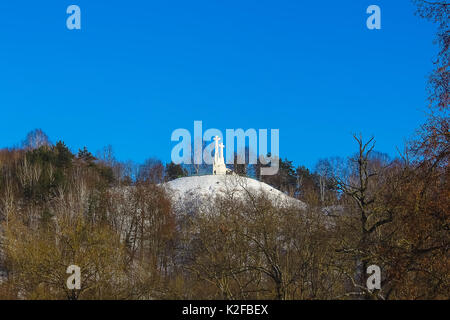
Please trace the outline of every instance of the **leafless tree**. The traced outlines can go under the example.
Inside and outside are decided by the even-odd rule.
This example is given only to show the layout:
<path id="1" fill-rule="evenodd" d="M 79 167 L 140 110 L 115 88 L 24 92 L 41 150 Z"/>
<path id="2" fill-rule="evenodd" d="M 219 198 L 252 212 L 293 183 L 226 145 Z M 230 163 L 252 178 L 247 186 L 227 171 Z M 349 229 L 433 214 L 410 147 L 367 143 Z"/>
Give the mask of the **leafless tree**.
<path id="1" fill-rule="evenodd" d="M 31 150 L 39 148 L 42 146 L 49 146 L 50 142 L 48 137 L 44 132 L 42 129 L 36 129 L 28 133 L 25 139 L 22 144 L 23 144 L 23 147 L 27 150 Z"/>

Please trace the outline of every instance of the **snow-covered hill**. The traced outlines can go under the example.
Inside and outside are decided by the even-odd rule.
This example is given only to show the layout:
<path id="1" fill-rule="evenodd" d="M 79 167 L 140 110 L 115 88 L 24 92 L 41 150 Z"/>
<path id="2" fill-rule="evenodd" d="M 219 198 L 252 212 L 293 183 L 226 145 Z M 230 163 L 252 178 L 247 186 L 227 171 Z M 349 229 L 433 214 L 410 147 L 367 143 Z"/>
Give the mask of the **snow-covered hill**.
<path id="1" fill-rule="evenodd" d="M 248 193 L 256 194 L 261 192 L 265 195 L 276 205 L 293 205 L 302 208 L 307 207 L 304 203 L 285 194 L 267 184 L 247 177 L 243 177 L 235 175 L 207 175 L 203 176 L 193 176 L 180 178 L 169 182 L 165 184 L 165 188 L 171 196 L 176 206 L 183 204 L 185 208 L 187 201 L 189 206 L 196 207 L 201 206 L 213 198 L 217 195 L 222 196 L 233 196 L 234 199 L 241 200 L 245 200 Z"/>

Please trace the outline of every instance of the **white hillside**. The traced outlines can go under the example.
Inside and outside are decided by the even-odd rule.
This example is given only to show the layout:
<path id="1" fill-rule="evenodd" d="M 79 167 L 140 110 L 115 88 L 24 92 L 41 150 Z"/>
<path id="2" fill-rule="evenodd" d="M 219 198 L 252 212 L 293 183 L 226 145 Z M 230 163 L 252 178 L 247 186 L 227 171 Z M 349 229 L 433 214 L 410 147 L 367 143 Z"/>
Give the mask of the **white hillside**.
<path id="1" fill-rule="evenodd" d="M 220 196 L 230 198 L 234 201 L 248 201 L 248 195 L 264 195 L 276 206 L 297 206 L 300 208 L 306 208 L 305 204 L 298 200 L 288 196 L 267 184 L 247 177 L 243 177 L 235 174 L 227 174 L 232 172 L 228 168 L 227 170 L 224 160 L 223 148 L 225 147 L 222 143 L 218 144 L 221 138 L 217 136 L 214 137 L 215 145 L 212 175 L 184 177 L 169 182 L 164 184 L 167 191 L 172 198 L 173 203 L 175 210 L 194 212 L 203 207 L 207 207 L 216 196 Z"/>
<path id="2" fill-rule="evenodd" d="M 217 195 L 222 196 L 231 196 L 238 200 L 242 200 L 246 199 L 247 193 L 255 194 L 262 193 L 268 197 L 275 205 L 294 205 L 305 209 L 305 204 L 298 200 L 290 197 L 265 183 L 246 177 L 234 175 L 207 175 L 205 176 L 193 176 L 180 178 L 169 182 L 165 184 L 166 189 L 171 196 L 176 206 L 179 204 L 189 202 L 193 207 L 197 207 L 201 206 L 212 199 Z"/>

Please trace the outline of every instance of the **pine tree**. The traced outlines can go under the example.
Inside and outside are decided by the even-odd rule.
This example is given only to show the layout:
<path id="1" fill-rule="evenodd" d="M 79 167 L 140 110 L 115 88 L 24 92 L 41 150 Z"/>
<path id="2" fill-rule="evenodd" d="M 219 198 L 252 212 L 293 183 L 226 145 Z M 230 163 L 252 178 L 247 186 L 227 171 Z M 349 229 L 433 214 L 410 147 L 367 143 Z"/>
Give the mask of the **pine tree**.
<path id="1" fill-rule="evenodd" d="M 166 171 L 166 181 L 170 181 L 181 177 L 187 176 L 188 173 L 187 172 L 181 165 L 171 162 L 171 163 L 166 164 L 165 173 Z"/>
<path id="2" fill-rule="evenodd" d="M 92 154 L 92 153 L 87 150 L 86 146 L 82 148 L 84 149 L 80 149 L 78 153 L 77 158 L 84 161 L 85 162 L 89 164 L 93 164 L 93 160 L 94 162 L 96 159 Z"/>

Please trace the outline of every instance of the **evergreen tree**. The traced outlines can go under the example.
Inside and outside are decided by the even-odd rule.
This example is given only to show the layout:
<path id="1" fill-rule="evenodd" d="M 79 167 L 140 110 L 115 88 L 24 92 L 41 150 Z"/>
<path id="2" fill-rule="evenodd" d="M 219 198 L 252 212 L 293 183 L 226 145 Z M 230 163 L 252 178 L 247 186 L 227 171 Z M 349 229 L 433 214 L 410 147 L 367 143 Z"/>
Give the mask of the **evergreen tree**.
<path id="1" fill-rule="evenodd" d="M 261 176 L 261 181 L 262 181 L 276 188 L 281 191 L 291 194 L 294 194 L 296 190 L 297 179 L 295 170 L 292 162 L 285 158 L 285 160 L 279 159 L 279 169 L 277 174 L 269 176 Z"/>
<path id="2" fill-rule="evenodd" d="M 166 165 L 165 171 L 166 173 L 166 180 L 169 181 L 182 177 L 184 177 L 188 175 L 187 171 L 180 165 L 172 162 L 167 164 Z"/>
<path id="3" fill-rule="evenodd" d="M 72 165 L 72 161 L 74 157 L 70 150 L 68 148 L 64 143 L 63 141 L 58 141 L 54 148 L 54 151 L 56 155 L 56 161 L 55 165 L 60 168 L 67 168 L 71 166 Z"/>
<path id="4" fill-rule="evenodd" d="M 94 162 L 96 159 L 92 154 L 92 153 L 87 150 L 86 146 L 82 148 L 84 149 L 80 149 L 78 153 L 77 158 L 84 161 L 85 162 L 89 164 L 93 164 L 93 160 Z"/>

